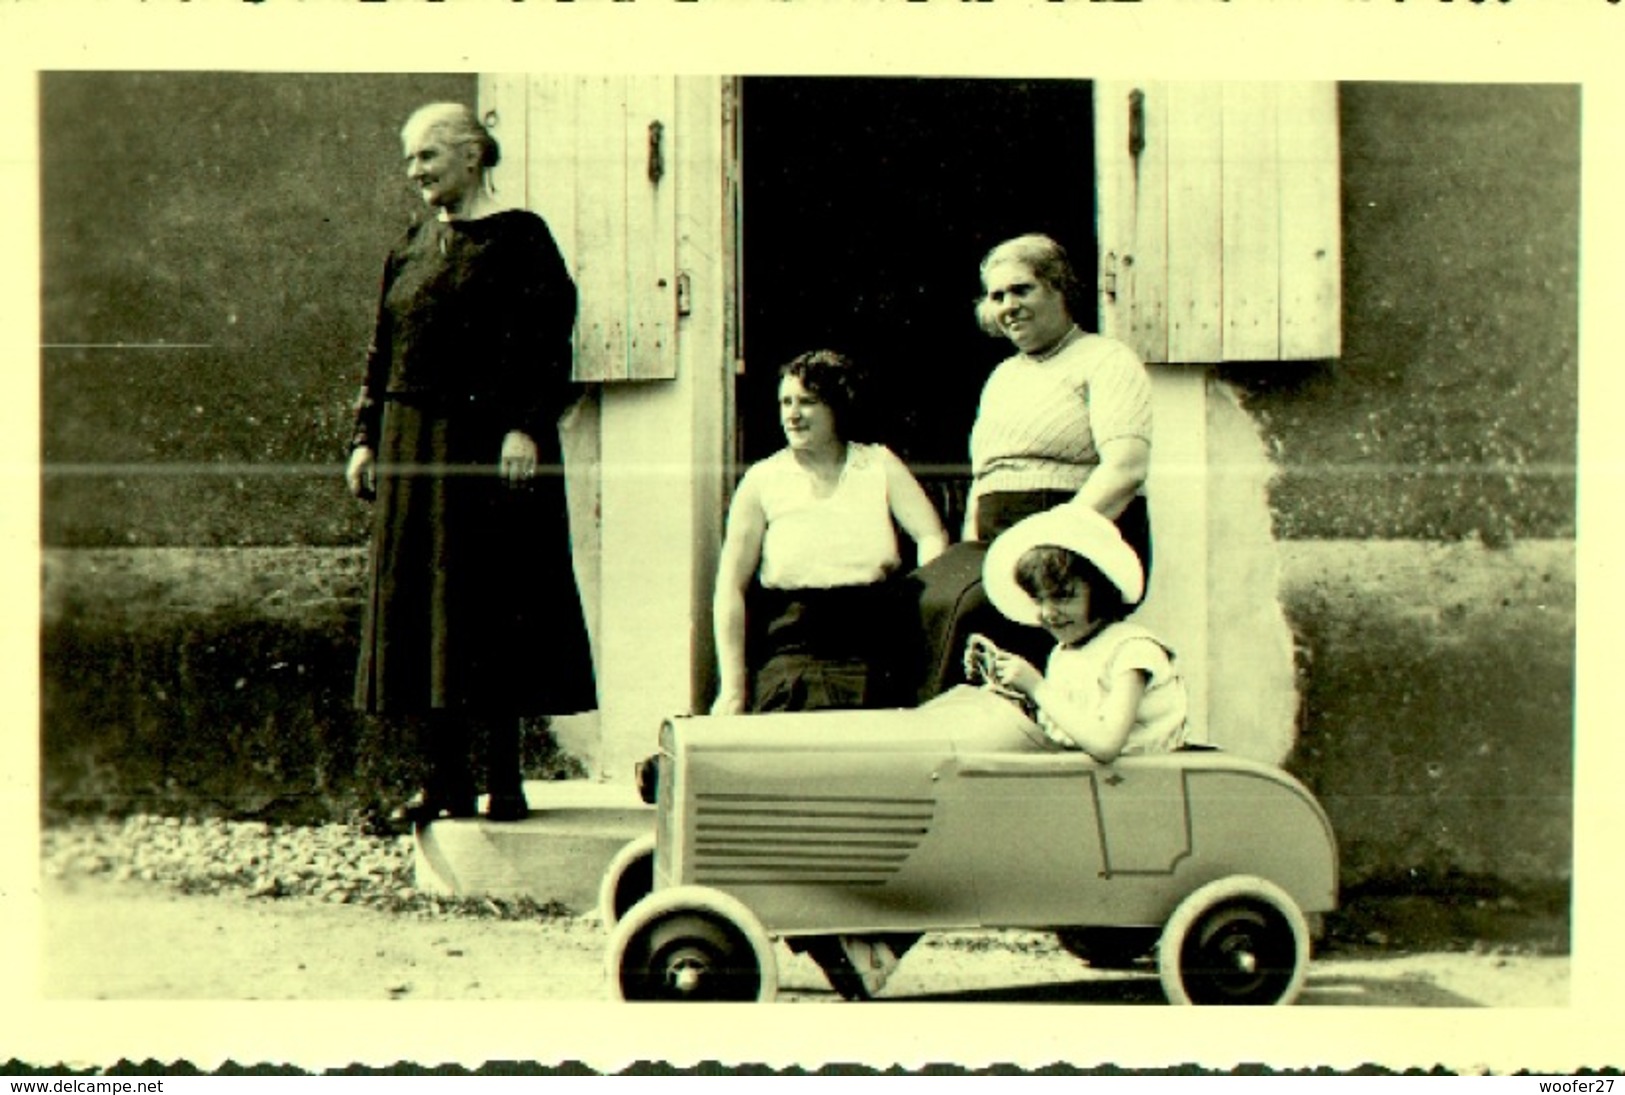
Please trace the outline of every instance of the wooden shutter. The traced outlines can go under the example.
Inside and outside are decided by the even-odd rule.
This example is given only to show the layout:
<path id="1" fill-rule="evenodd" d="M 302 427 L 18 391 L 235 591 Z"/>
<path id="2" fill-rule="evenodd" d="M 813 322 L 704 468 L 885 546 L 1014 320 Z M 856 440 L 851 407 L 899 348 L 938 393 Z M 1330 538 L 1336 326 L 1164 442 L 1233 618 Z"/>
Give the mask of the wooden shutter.
<path id="1" fill-rule="evenodd" d="M 1130 343 L 1150 362 L 1213 363 L 1232 361 L 1307 360 L 1335 357 L 1341 352 L 1341 251 L 1336 86 L 1330 83 L 1177 83 L 1102 81 L 1095 85 L 1101 330 Z"/>
<path id="2" fill-rule="evenodd" d="M 676 374 L 675 332 L 679 303 L 676 231 L 676 77 L 666 76 L 559 76 L 535 74 L 483 76 L 480 87 L 482 109 L 503 147 L 503 161 L 495 176 L 498 187 L 547 219 L 577 283 L 580 301 L 576 331 L 575 378 L 584 381 L 672 379 Z"/>

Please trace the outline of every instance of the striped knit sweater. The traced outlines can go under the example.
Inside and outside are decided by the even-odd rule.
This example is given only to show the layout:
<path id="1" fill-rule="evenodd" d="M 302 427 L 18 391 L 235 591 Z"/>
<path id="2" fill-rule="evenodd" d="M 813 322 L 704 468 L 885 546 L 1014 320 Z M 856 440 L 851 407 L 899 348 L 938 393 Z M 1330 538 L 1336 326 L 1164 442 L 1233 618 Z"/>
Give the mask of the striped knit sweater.
<path id="1" fill-rule="evenodd" d="M 1128 346 L 1104 336 L 1083 334 L 1041 361 L 1021 353 L 1005 360 L 994 370 L 984 388 L 970 441 L 973 499 L 995 491 L 1078 490 L 1100 462 L 1098 445 L 1120 437 L 1151 438 L 1151 388 L 1147 370 Z"/>

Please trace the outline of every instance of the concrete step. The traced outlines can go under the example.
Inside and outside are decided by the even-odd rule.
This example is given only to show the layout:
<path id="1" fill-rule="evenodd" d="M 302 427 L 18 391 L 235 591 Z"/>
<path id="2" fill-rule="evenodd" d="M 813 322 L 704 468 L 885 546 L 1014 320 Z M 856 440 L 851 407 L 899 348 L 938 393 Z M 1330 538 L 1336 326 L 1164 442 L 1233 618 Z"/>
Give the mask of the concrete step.
<path id="1" fill-rule="evenodd" d="M 426 892 L 457 896 L 528 897 L 540 903 L 557 902 L 579 916 L 595 911 L 601 875 L 614 856 L 628 841 L 654 830 L 654 808 L 642 802 L 630 782 L 568 781 L 528 781 L 524 789 L 532 811 L 527 819 L 515 822 L 493 822 L 481 818 L 441 820 L 416 831 L 414 869 L 416 886 Z"/>

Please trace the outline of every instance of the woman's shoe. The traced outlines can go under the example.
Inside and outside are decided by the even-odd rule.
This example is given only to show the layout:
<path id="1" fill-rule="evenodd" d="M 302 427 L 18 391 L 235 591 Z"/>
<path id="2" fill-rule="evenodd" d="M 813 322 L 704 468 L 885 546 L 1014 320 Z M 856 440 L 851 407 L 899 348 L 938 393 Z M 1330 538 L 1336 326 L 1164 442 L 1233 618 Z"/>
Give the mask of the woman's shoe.
<path id="1" fill-rule="evenodd" d="M 490 794 L 484 815 L 488 820 L 500 822 L 510 822 L 523 820 L 529 816 L 530 810 L 525 796 L 521 793 Z"/>
<path id="2" fill-rule="evenodd" d="M 651 805 L 657 804 L 658 796 L 659 754 L 655 754 L 634 763 L 634 781 L 641 800 L 645 803 Z"/>
<path id="3" fill-rule="evenodd" d="M 868 1001 L 878 995 L 900 962 L 888 943 L 876 937 L 841 936 L 837 937 L 822 937 L 809 941 L 803 949 L 818 964 L 836 992 L 848 1001 Z"/>
<path id="4" fill-rule="evenodd" d="M 472 797 L 444 800 L 431 796 L 425 792 L 419 792 L 393 810 L 389 816 L 389 821 L 398 826 L 420 827 L 445 818 L 467 818 L 477 816 L 477 805 Z"/>

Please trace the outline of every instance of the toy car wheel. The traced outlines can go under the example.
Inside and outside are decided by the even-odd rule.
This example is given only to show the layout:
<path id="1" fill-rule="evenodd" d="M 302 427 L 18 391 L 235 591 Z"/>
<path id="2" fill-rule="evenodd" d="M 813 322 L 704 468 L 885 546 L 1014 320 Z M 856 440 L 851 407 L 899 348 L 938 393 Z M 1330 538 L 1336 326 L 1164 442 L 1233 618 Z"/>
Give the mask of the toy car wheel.
<path id="1" fill-rule="evenodd" d="M 1063 949 L 1097 969 L 1122 970 L 1133 968 L 1139 960 L 1151 954 L 1157 944 L 1159 933 L 1156 928 L 1132 927 L 1075 927 L 1062 929 L 1057 932 L 1058 940 Z"/>
<path id="2" fill-rule="evenodd" d="M 659 891 L 634 905 L 613 931 L 608 947 L 607 964 L 612 997 L 628 1001 L 745 1002 L 773 1000 L 777 989 L 777 969 L 770 939 L 754 914 L 738 900 L 708 887 L 684 886 Z"/>
<path id="3" fill-rule="evenodd" d="M 602 877 L 599 894 L 598 909 L 601 920 L 607 930 L 612 930 L 634 905 L 653 890 L 654 874 L 655 837 L 652 832 L 627 843 L 614 857 Z"/>
<path id="4" fill-rule="evenodd" d="M 1250 876 L 1234 876 L 1213 881 L 1190 894 L 1177 908 L 1164 929 L 1158 945 L 1158 972 L 1166 995 L 1173 1004 L 1285 1005 L 1295 999 L 1306 975 L 1309 956 L 1309 931 L 1304 915 L 1289 895 L 1268 880 Z"/>

